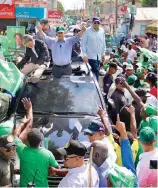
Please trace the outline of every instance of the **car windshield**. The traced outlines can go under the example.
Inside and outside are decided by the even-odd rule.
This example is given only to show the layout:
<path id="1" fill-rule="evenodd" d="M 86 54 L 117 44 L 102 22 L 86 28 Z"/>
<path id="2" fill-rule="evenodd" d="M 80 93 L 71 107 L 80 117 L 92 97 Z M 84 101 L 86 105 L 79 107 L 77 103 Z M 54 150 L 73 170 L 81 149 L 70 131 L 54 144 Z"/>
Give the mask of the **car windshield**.
<path id="1" fill-rule="evenodd" d="M 28 84 L 24 92 L 23 98 L 24 97 L 30 97 L 31 100 L 33 104 L 33 108 L 34 112 L 59 113 L 81 113 L 96 114 L 98 109 L 98 106 L 101 106 L 101 104 L 98 92 L 96 87 L 94 83 L 92 82 L 75 82 L 68 80 L 55 79 L 48 82 L 49 81 L 40 81 L 38 87 L 34 86 L 35 85 Z M 22 105 L 19 105 L 18 111 L 23 111 L 23 109 Z"/>

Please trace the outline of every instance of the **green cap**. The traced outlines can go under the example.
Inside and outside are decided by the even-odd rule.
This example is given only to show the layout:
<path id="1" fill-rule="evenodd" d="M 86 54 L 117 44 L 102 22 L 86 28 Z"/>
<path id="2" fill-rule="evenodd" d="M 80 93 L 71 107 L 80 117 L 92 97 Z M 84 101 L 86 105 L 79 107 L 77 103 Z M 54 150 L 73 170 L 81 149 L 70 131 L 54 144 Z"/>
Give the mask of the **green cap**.
<path id="1" fill-rule="evenodd" d="M 56 33 L 61 32 L 65 32 L 65 27 L 64 26 L 60 26 L 56 28 Z"/>
<path id="2" fill-rule="evenodd" d="M 137 79 L 138 78 L 134 75 L 130 75 L 127 79 L 128 84 L 134 84 Z"/>
<path id="3" fill-rule="evenodd" d="M 156 137 L 153 129 L 149 127 L 146 127 L 142 128 L 139 134 L 139 138 L 142 143 L 145 144 L 152 144 L 153 140 L 154 141 Z"/>
<path id="4" fill-rule="evenodd" d="M 144 73 L 145 71 L 146 70 L 142 67 L 138 67 L 136 73 L 136 75 L 140 75 Z"/>
<path id="5" fill-rule="evenodd" d="M 149 125 L 156 133 L 158 130 L 158 116 L 153 116 L 149 118 Z"/>
<path id="6" fill-rule="evenodd" d="M 141 120 L 140 124 L 140 128 L 143 128 L 149 126 L 149 122 L 144 120 Z"/>
<path id="7" fill-rule="evenodd" d="M 109 67 L 109 64 L 105 64 L 107 65 L 104 65 L 104 69 L 106 72 Z"/>
<path id="8" fill-rule="evenodd" d="M 149 116 L 156 115 L 157 113 L 157 109 L 153 106 L 149 104 L 147 104 L 144 109 L 145 113 Z"/>
<path id="9" fill-rule="evenodd" d="M 134 187 L 136 183 L 136 178 L 135 176 L 131 171 L 124 167 L 114 166 L 116 167 L 111 168 L 109 171 L 108 176 L 113 187 Z"/>

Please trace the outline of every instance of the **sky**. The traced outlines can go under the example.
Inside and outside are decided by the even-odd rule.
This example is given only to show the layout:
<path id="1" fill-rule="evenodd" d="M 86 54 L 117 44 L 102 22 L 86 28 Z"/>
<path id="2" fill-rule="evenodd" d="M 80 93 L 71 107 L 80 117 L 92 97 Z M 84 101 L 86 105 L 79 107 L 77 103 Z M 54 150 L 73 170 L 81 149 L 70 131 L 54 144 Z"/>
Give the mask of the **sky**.
<path id="1" fill-rule="evenodd" d="M 58 1 L 62 2 L 63 6 L 64 6 L 65 10 L 70 9 L 74 9 L 75 7 L 75 9 L 79 8 L 77 9 L 83 8 L 84 0 L 60 0 Z"/>

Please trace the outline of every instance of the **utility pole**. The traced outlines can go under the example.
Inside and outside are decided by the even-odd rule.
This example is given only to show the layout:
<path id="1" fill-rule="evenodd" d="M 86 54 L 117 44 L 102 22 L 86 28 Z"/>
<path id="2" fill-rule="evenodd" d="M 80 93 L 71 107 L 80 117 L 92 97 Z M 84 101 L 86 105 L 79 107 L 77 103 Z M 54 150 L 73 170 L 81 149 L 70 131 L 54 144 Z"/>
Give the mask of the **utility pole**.
<path id="1" fill-rule="evenodd" d="M 118 21 L 117 23 L 118 13 L 118 0 L 115 0 L 115 16 L 116 22 L 115 20 L 116 24 L 116 29 L 117 27 L 117 25 Z"/>

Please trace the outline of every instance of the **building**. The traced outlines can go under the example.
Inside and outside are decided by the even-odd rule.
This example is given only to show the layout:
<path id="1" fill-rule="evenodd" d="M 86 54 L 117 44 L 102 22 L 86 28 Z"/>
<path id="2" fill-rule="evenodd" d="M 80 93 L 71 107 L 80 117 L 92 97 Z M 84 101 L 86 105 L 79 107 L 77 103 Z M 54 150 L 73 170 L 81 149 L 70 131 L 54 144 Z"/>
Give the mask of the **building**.
<path id="1" fill-rule="evenodd" d="M 137 8 L 135 18 L 134 27 L 132 31 L 132 35 L 138 35 L 142 36 L 145 35 L 145 30 L 147 26 L 148 25 L 153 21 L 158 21 L 158 8 L 156 7 L 154 8 Z"/>

